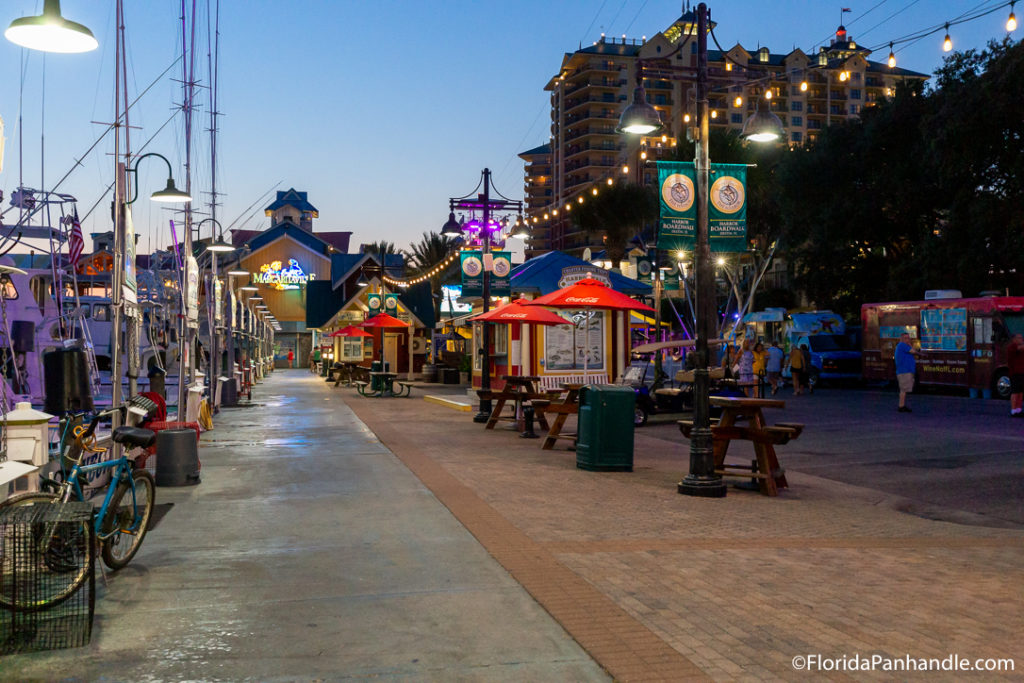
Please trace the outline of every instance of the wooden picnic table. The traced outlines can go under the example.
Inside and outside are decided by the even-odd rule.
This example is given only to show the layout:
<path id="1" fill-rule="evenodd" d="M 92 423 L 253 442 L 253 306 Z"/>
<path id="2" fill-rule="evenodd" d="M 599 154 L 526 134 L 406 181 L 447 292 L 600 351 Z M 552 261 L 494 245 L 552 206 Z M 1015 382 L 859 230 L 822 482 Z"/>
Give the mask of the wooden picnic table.
<path id="1" fill-rule="evenodd" d="M 561 393 L 538 390 L 537 384 L 541 378 L 534 376 L 521 376 L 507 375 L 502 377 L 505 383 L 503 389 L 499 391 L 490 391 L 478 390 L 479 397 L 485 400 L 489 398 L 495 401 L 489 418 L 484 429 L 493 429 L 499 420 L 511 420 L 516 422 L 517 428 L 522 432 L 525 428 L 522 411 L 522 405 L 524 401 L 529 400 L 539 409 Z M 548 429 L 549 425 L 542 411 L 538 410 L 536 414 L 543 429 Z M 513 405 L 513 416 L 502 416 L 502 411 L 510 400 Z"/>
<path id="2" fill-rule="evenodd" d="M 355 383 L 360 394 L 364 396 L 395 396 L 393 385 L 394 380 L 398 377 L 397 373 L 380 371 L 376 372 L 369 371 L 370 383 L 360 382 Z"/>
<path id="3" fill-rule="evenodd" d="M 720 397 L 711 396 L 709 400 L 710 404 L 722 408 L 722 414 L 717 423 L 712 425 L 712 431 L 716 473 L 725 476 L 737 476 L 756 479 L 760 490 L 764 495 L 777 496 L 779 488 L 789 488 L 774 448 L 800 436 L 805 425 L 794 423 L 779 423 L 770 426 L 765 421 L 762 408 L 785 408 L 785 401 L 776 399 Z M 726 463 L 725 458 L 732 440 L 752 441 L 756 456 L 756 465 Z M 686 438 L 690 437 L 694 422 L 686 420 L 678 422 L 680 430 Z M 737 419 L 748 419 L 748 427 L 736 426 Z"/>
<path id="4" fill-rule="evenodd" d="M 559 385 L 566 392 L 560 401 L 554 401 L 543 407 L 543 411 L 557 414 L 542 444 L 542 449 L 547 450 L 553 449 L 558 439 L 572 440 L 575 445 L 578 434 L 577 432 L 562 432 L 563 427 L 569 415 L 578 414 L 579 404 L 579 393 L 586 384 L 578 383 L 564 383 Z"/>

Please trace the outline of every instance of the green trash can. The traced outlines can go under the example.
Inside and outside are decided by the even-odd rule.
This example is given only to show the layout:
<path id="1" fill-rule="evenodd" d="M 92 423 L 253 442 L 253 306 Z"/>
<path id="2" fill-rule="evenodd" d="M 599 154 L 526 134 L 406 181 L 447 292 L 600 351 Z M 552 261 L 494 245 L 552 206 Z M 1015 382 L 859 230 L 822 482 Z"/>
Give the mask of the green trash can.
<path id="1" fill-rule="evenodd" d="M 377 392 L 381 391 L 381 387 L 383 386 L 383 379 L 380 375 L 376 376 L 371 375 L 371 381 L 370 386 L 371 390 Z M 381 361 L 373 361 L 371 364 L 370 373 L 383 372 L 383 365 Z"/>
<path id="2" fill-rule="evenodd" d="M 616 385 L 588 385 L 581 390 L 579 401 L 578 426 L 576 449 L 577 468 L 593 471 L 633 471 L 635 394 L 632 387 Z"/>

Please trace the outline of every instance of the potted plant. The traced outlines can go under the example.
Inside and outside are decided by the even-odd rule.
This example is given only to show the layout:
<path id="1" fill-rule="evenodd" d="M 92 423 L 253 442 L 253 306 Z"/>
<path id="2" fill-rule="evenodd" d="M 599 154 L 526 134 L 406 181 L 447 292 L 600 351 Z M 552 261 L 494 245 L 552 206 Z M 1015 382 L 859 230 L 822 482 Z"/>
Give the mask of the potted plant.
<path id="1" fill-rule="evenodd" d="M 461 384 L 469 384 L 472 364 L 471 363 L 471 357 L 468 355 L 463 355 L 459 364 L 459 375 Z"/>

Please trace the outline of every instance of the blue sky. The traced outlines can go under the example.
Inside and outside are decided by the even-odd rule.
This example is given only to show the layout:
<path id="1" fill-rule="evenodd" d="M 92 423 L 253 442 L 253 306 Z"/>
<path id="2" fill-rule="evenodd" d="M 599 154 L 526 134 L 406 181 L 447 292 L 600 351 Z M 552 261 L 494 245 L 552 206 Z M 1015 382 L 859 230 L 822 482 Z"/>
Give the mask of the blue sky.
<path id="1" fill-rule="evenodd" d="M 453 0 L 444 2 L 319 0 L 222 0 L 219 103 L 218 190 L 226 193 L 217 220 L 249 229 L 266 227 L 267 219 L 247 208 L 272 187 L 304 189 L 321 214 L 315 229 L 353 231 L 353 245 L 383 238 L 403 246 L 447 220 L 447 198 L 472 192 L 484 167 L 492 168 L 496 188 L 513 199 L 522 197 L 523 164 L 516 154 L 548 140 L 549 106 L 543 86 L 557 70 L 565 53 L 607 36 L 649 37 L 671 24 L 683 12 L 680 0 L 520 0 L 516 2 Z M 40 56 L 0 40 L 0 62 L 7 66 L 0 103 L 7 141 L 0 186 L 8 199 L 22 172 L 28 187 L 52 186 L 85 152 L 113 114 L 114 1 L 63 0 L 63 16 L 91 27 L 101 47 L 88 54 Z M 1003 0 L 778 0 L 774 2 L 725 0 L 709 3 L 721 45 L 767 46 L 774 52 L 816 49 L 836 30 L 842 6 L 854 10 L 843 17 L 851 37 L 867 47 L 881 46 L 872 58 L 885 61 L 888 41 L 950 21 L 971 10 L 1004 5 Z M 179 1 L 125 0 L 131 98 L 147 87 L 180 53 Z M 146 94 L 131 116 L 133 148 L 137 150 L 173 113 L 181 98 L 179 65 Z M 113 177 L 112 138 L 108 136 L 59 189 L 77 196 L 82 214 L 97 201 Z M 983 46 L 989 39 L 1004 37 L 1007 8 L 950 30 L 957 50 Z M 168 211 L 149 201 L 138 201 L 134 216 L 143 249 L 169 244 Z M 897 50 L 900 66 L 931 74 L 942 61 L 941 32 Z M 145 148 L 171 158 L 177 180 L 183 175 L 183 127 L 180 114 Z M 193 183 L 202 193 L 210 187 L 209 140 L 204 132 L 194 146 Z M 146 160 L 138 173 L 143 195 L 163 186 L 166 169 L 159 160 Z M 0 11 L 0 23 L 40 12 L 43 0 L 5 0 Z M 83 226 L 87 232 L 109 230 L 109 198 L 104 198 Z M 195 71 L 207 82 L 205 18 L 208 0 L 198 0 L 203 26 Z M 194 125 L 204 130 L 210 126 L 206 90 L 201 90 Z M 196 210 L 208 211 L 203 194 Z M 24 152 L 19 162 L 19 133 Z"/>

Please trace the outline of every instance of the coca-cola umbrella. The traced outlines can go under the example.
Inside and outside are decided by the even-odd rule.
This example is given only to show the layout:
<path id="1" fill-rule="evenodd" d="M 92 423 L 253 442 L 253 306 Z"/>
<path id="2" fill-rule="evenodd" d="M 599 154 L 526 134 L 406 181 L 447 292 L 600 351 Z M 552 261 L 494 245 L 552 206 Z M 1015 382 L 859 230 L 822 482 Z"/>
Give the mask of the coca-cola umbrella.
<path id="1" fill-rule="evenodd" d="M 333 332 L 326 336 L 330 337 L 372 337 L 372 334 L 354 326 L 350 325 Z"/>
<path id="2" fill-rule="evenodd" d="M 410 325 L 386 313 L 379 313 L 359 324 L 359 327 L 368 328 L 404 328 Z"/>
<path id="3" fill-rule="evenodd" d="M 541 307 L 528 305 L 528 300 L 518 299 L 487 312 L 470 317 L 469 321 L 514 324 L 512 323 L 526 324 L 559 325 L 570 323 L 566 319 L 553 312 Z"/>
<path id="4" fill-rule="evenodd" d="M 625 311 L 632 310 L 654 313 L 654 309 L 615 290 L 594 278 L 584 278 L 573 284 L 537 298 L 526 303 L 527 306 L 543 306 L 583 311 L 598 310 L 618 310 Z M 586 381 L 588 370 L 589 348 L 589 322 L 585 326 L 584 381 Z"/>

